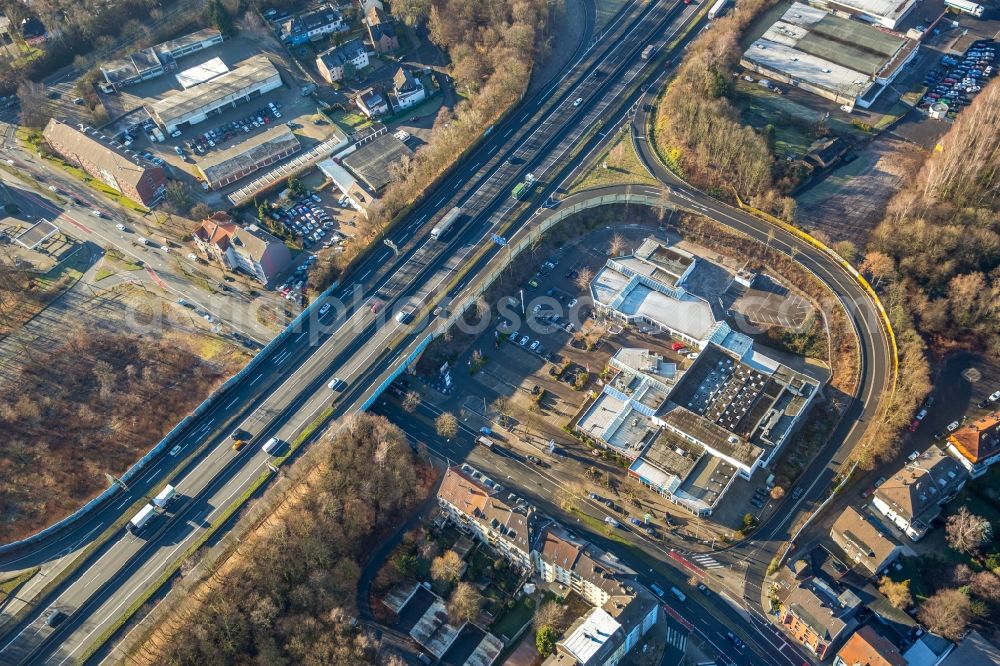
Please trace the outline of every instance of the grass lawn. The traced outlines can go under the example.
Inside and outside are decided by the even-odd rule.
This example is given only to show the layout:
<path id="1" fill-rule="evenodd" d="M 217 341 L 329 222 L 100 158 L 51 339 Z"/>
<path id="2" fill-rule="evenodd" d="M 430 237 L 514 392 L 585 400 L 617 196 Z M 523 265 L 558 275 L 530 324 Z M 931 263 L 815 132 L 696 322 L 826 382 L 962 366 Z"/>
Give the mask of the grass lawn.
<path id="1" fill-rule="evenodd" d="M 529 606 L 530 598 L 526 596 L 518 600 L 515 604 L 513 608 L 507 609 L 505 613 L 498 618 L 491 626 L 491 632 L 497 635 L 509 638 L 513 637 L 527 622 L 530 622 L 534 614 L 535 609 L 533 605 Z"/>
<path id="2" fill-rule="evenodd" d="M 362 114 L 354 112 L 343 112 L 345 113 L 331 115 L 330 120 L 351 132 L 359 130 L 372 124 L 372 121 Z"/>
<path id="3" fill-rule="evenodd" d="M 589 189 L 607 186 L 627 184 L 639 184 L 658 185 L 656 179 L 645 169 L 634 149 L 630 135 L 626 133 L 613 145 L 596 159 L 593 164 L 570 190 L 570 193 Z"/>
<path id="4" fill-rule="evenodd" d="M 39 571 L 40 567 L 34 567 L 14 577 L 8 579 L 0 583 L 0 600 L 2 600 L 14 592 L 22 585 L 32 578 Z"/>

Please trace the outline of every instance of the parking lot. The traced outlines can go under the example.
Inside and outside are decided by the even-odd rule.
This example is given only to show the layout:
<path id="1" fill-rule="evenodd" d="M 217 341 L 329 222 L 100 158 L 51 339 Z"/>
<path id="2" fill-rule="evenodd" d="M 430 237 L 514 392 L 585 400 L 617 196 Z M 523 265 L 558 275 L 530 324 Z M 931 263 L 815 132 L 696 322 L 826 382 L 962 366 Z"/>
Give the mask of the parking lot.
<path id="1" fill-rule="evenodd" d="M 928 91 L 917 105 L 918 109 L 934 112 L 939 109 L 945 113 L 948 118 L 955 118 L 960 110 L 968 105 L 989 79 L 996 75 L 996 52 L 995 43 L 991 40 L 980 40 L 973 43 L 962 57 L 942 56 L 939 67 L 928 73 L 922 83 L 928 87 Z M 935 105 L 944 104 L 944 108 Z"/>

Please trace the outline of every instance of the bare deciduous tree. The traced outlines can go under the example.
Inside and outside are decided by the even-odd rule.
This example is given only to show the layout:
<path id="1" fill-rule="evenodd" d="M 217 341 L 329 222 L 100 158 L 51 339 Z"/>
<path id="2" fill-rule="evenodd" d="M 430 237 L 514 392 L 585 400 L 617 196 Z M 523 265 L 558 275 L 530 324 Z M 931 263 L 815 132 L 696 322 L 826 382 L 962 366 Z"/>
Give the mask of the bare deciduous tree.
<path id="1" fill-rule="evenodd" d="M 403 399 L 402 404 L 404 410 L 410 413 L 413 413 L 421 403 L 422 399 L 418 392 L 411 390 L 406 393 Z"/>
<path id="2" fill-rule="evenodd" d="M 584 267 L 579 270 L 574 282 L 577 287 L 583 291 L 589 290 L 590 281 L 591 282 L 594 276 L 593 270 L 588 267 Z"/>
<path id="3" fill-rule="evenodd" d="M 957 513 L 948 517 L 946 525 L 946 541 L 951 548 L 963 553 L 969 553 L 976 552 L 992 539 L 992 527 L 987 519 L 970 513 L 967 508 L 962 506 Z"/>
<path id="4" fill-rule="evenodd" d="M 441 581 L 450 582 L 457 581 L 461 575 L 463 567 L 463 561 L 455 551 L 449 549 L 439 556 L 433 559 L 431 563 L 431 576 L 435 579 Z"/>
<path id="5" fill-rule="evenodd" d="M 609 255 L 612 257 L 617 257 L 624 254 L 626 247 L 626 242 L 624 237 L 616 231 L 612 236 L 609 243 Z"/>
<path id="6" fill-rule="evenodd" d="M 921 604 L 918 614 L 919 621 L 933 632 L 953 641 L 959 640 L 964 634 L 969 622 L 971 614 L 969 597 L 958 590 L 952 589 L 939 590 Z"/>
<path id="7" fill-rule="evenodd" d="M 482 595 L 470 583 L 462 581 L 457 584 L 448 602 L 447 607 L 449 618 L 452 622 L 458 625 L 464 622 L 474 620 L 479 613 L 483 600 Z"/>
<path id="8" fill-rule="evenodd" d="M 450 439 L 456 436 L 458 432 L 458 422 L 455 416 L 449 412 L 442 412 L 435 420 L 435 427 L 438 435 L 447 439 Z"/>

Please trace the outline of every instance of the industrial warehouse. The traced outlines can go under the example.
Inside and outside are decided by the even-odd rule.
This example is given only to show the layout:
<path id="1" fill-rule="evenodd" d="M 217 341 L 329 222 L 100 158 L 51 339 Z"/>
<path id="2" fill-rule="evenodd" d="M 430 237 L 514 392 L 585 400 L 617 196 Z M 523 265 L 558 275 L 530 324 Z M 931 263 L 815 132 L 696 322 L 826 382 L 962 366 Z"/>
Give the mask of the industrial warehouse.
<path id="1" fill-rule="evenodd" d="M 748 48 L 740 61 L 743 67 L 778 81 L 784 82 L 838 103 L 850 110 L 857 106 L 867 109 L 917 53 L 919 43 L 901 36 L 869 25 L 830 14 L 821 9 L 795 2 L 767 31 Z"/>
<path id="2" fill-rule="evenodd" d="M 302 148 L 299 141 L 289 128 L 284 125 L 277 125 L 263 133 L 235 145 L 198 164 L 198 168 L 205 181 L 211 189 L 217 189 L 230 184 L 266 166 L 276 162 L 297 152 Z"/>
<path id="3" fill-rule="evenodd" d="M 107 92 L 157 77 L 167 72 L 177 69 L 176 60 L 223 42 L 223 37 L 218 29 L 205 29 L 133 53 L 124 58 L 106 63 L 99 68 L 105 79 L 104 87 Z"/>
<path id="4" fill-rule="evenodd" d="M 169 96 L 152 104 L 149 111 L 153 119 L 169 133 L 204 121 L 214 114 L 220 113 L 227 107 L 232 108 L 282 86 L 281 76 L 269 59 L 263 56 L 258 56 L 247 61 L 227 73 Z"/>

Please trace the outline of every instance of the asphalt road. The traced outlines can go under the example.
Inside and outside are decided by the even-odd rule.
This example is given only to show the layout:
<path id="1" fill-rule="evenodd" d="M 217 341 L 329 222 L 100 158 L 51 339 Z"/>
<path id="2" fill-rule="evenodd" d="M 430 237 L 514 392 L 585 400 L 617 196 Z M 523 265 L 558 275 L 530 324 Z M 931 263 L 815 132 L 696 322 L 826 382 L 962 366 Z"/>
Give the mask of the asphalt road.
<path id="1" fill-rule="evenodd" d="M 844 308 L 860 340 L 860 370 L 857 393 L 853 396 L 839 425 L 802 476 L 799 485 L 805 491 L 798 501 L 787 495 L 783 506 L 755 530 L 751 540 L 727 549 L 720 549 L 719 557 L 731 563 L 751 562 L 744 597 L 755 608 L 760 610 L 761 589 L 769 561 L 792 535 L 791 529 L 802 513 L 818 506 L 828 494 L 835 476 L 843 470 L 851 452 L 871 425 L 877 425 L 876 416 L 880 400 L 892 379 L 891 348 L 876 308 L 862 287 L 835 259 L 794 235 L 706 195 L 680 180 L 659 161 L 646 137 L 656 94 L 650 93 L 639 107 L 632 124 L 633 143 L 643 163 L 670 191 L 670 199 L 684 201 L 690 209 L 715 220 L 793 258 L 831 290 Z"/>
<path id="2" fill-rule="evenodd" d="M 84 543 L 142 497 L 155 493 L 168 479 L 183 496 L 165 516 L 158 516 L 140 538 L 120 531 L 108 542 L 0 645 L 0 659 L 9 663 L 66 663 L 77 659 L 85 649 L 236 496 L 267 469 L 268 458 L 259 447 L 271 435 L 290 441 L 334 401 L 339 416 L 355 409 L 425 333 L 426 320 L 405 328 L 390 316 L 401 308 L 425 303 L 446 286 L 474 249 L 489 241 L 493 228 L 519 210 L 507 192 L 530 170 L 542 182 L 562 182 L 557 178 L 581 159 L 566 160 L 567 152 L 582 140 L 590 126 L 607 115 L 624 94 L 627 84 L 646 75 L 636 53 L 654 36 L 668 38 L 665 29 L 675 5 L 640 6 L 641 19 L 610 26 L 611 37 L 586 54 L 561 80 L 521 106 L 518 112 L 494 128 L 466 161 L 472 168 L 460 168 L 411 214 L 411 222 L 399 226 L 391 235 L 403 252 L 395 259 L 389 250 L 373 252 L 354 274 L 359 276 L 335 295 L 347 302 L 284 339 L 259 369 L 192 424 L 182 441 L 182 453 L 204 447 L 175 473 L 172 461 L 155 464 L 119 500 L 33 554 L 21 554 L 18 562 L 4 561 L 4 568 L 22 568 Z M 770 227 L 693 191 L 675 187 L 672 197 L 719 220 L 767 236 Z M 459 202 L 472 218 L 446 242 L 428 241 L 425 232 L 439 211 L 446 210 Z M 810 256 L 806 245 L 796 257 L 850 297 L 852 281 L 830 271 L 828 258 Z M 230 449 L 226 435 L 236 424 L 255 436 L 250 445 L 236 454 Z M 44 612 L 50 605 L 66 610 L 71 616 L 54 630 L 44 625 Z M 874 343 L 864 360 L 867 380 L 879 375 L 870 369 L 879 363 Z M 343 393 L 330 392 L 324 385 L 335 375 L 347 382 Z M 862 398 L 865 408 L 873 408 L 871 380 Z M 821 488 L 815 483 L 802 501 L 818 498 Z M 763 527 L 760 534 L 778 536 L 781 525 Z M 371 313 L 376 298 L 384 306 L 375 314 Z M 737 625 L 747 623 L 742 616 L 731 618 Z M 857 438 L 853 428 L 845 436 Z"/>
<path id="3" fill-rule="evenodd" d="M 386 371 L 401 355 L 385 351 L 389 341 L 402 334 L 404 347 L 418 336 L 385 316 L 389 308 L 371 314 L 375 292 L 387 305 L 426 300 L 456 269 L 475 246 L 489 240 L 490 214 L 504 215 L 511 211 L 508 189 L 529 167 L 540 175 L 553 168 L 597 116 L 604 112 L 622 92 L 621 74 L 634 79 L 642 68 L 628 66 L 644 43 L 666 25 L 673 6 L 639 6 L 640 20 L 621 20 L 619 38 L 584 54 L 568 75 L 524 105 L 528 114 L 501 124 L 470 158 L 473 169 L 460 169 L 438 189 L 446 198 L 416 208 L 414 222 L 399 228 L 394 239 L 403 248 L 435 211 L 448 209 L 447 199 L 463 196 L 473 217 L 452 241 L 442 243 L 423 239 L 393 262 L 389 251 L 374 253 L 359 269 L 359 282 L 339 291 L 338 298 L 357 292 L 364 294 L 284 339 L 264 365 L 192 424 L 181 441 L 182 453 L 206 444 L 205 450 L 168 478 L 183 496 L 164 517 L 158 516 L 140 538 L 119 531 L 0 645 L 0 658 L 9 663 L 64 663 L 77 659 L 85 648 L 229 503 L 266 469 L 268 459 L 258 447 L 271 435 L 290 441 L 338 396 L 324 386 L 335 372 L 348 386 L 339 401 L 339 413 L 349 412 L 374 384 L 359 381 L 377 367 Z M 154 463 L 117 502 L 51 543 L 4 563 L 7 568 L 21 568 L 83 543 L 141 498 L 161 488 L 172 465 Z M 255 436 L 250 445 L 234 455 L 225 434 L 236 425 Z M 45 626 L 44 611 L 51 606 L 65 610 L 71 617 L 54 629 Z M 588 75 L 596 67 L 604 68 L 607 76 L 598 79 Z M 568 101 L 578 97 L 587 101 L 577 106 Z M 486 167 L 475 161 L 477 156 L 487 160 Z"/>
<path id="4" fill-rule="evenodd" d="M 383 398 L 371 410 L 383 414 L 399 426 L 415 446 L 419 443 L 425 445 L 432 454 L 451 464 L 467 463 L 504 487 L 500 494 L 515 492 L 544 513 L 618 556 L 623 563 L 639 573 L 636 579 L 645 584 L 656 583 L 666 590 L 673 586 L 683 590 L 686 598 L 683 602 L 671 596 L 666 600 L 667 612 L 685 622 L 724 656 L 727 664 L 771 666 L 800 666 L 805 660 L 797 647 L 778 633 L 762 618 L 738 606 L 736 600 L 717 590 L 707 595 L 686 584 L 691 573 L 670 556 L 668 550 L 639 531 L 623 525 L 615 531 L 613 539 L 591 529 L 579 516 L 585 514 L 598 524 L 609 514 L 604 506 L 586 498 L 579 498 L 574 502 L 578 515 L 560 508 L 569 484 L 579 480 L 573 469 L 565 471 L 563 459 L 512 438 L 504 441 L 505 453 L 494 453 L 472 443 L 478 435 L 477 422 L 472 425 L 461 423 L 459 435 L 447 441 L 437 435 L 433 421 L 441 411 L 425 401 L 414 414 L 407 414 L 395 399 Z M 524 458 L 530 452 L 547 463 L 543 468 L 532 464 Z M 737 648 L 728 636 L 732 631 L 750 647 Z M 574 446 L 565 451 L 569 455 L 587 455 Z"/>

